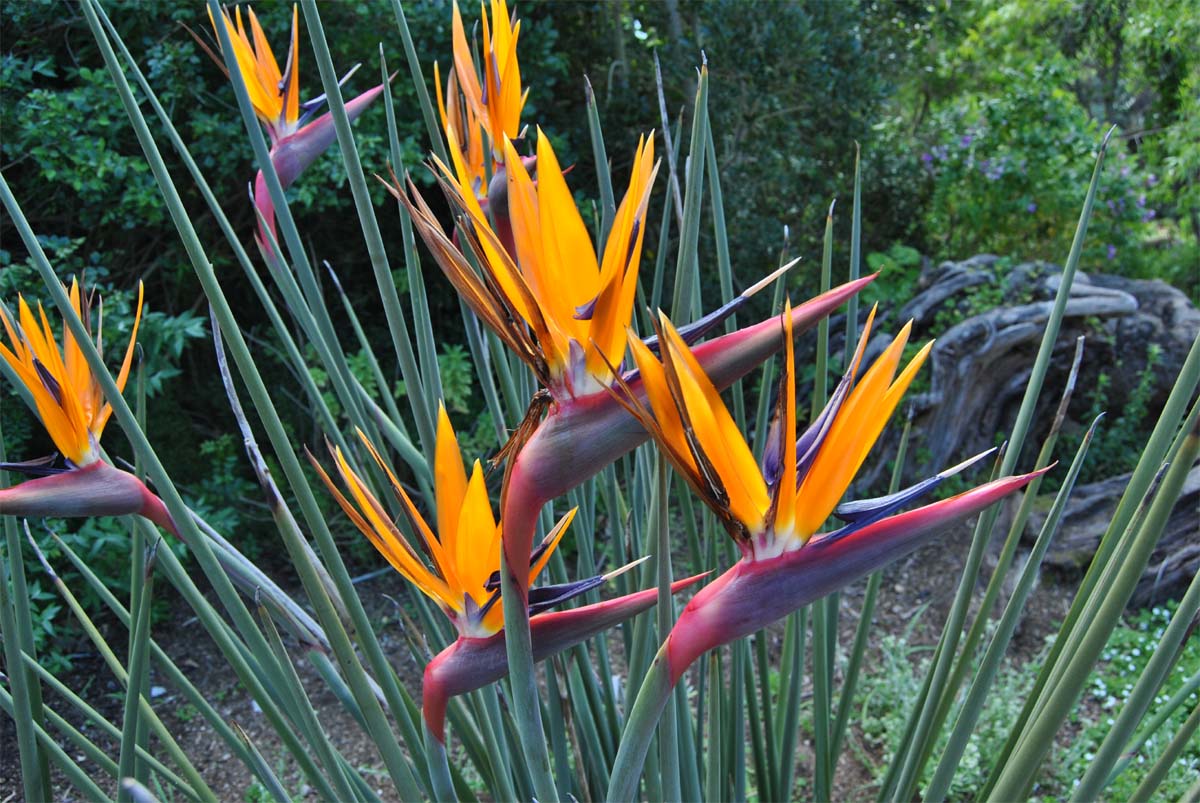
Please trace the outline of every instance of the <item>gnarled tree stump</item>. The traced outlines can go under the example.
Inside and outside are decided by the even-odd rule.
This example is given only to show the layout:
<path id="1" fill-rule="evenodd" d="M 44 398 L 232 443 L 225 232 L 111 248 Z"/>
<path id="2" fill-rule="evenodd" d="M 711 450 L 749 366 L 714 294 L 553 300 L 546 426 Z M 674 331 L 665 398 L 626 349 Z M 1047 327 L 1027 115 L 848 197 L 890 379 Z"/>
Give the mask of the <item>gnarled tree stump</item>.
<path id="1" fill-rule="evenodd" d="M 906 319 L 914 320 L 914 342 L 937 338 L 927 366 L 928 390 L 911 394 L 908 404 L 914 417 L 914 439 L 905 480 L 926 476 L 996 444 L 997 433 L 1011 432 L 1061 279 L 1061 268 L 1047 263 L 1027 263 L 1009 267 L 996 256 L 980 255 L 962 262 L 947 262 L 923 272 L 918 295 L 897 312 L 883 308 L 867 354 L 878 354 Z M 1160 281 L 1146 281 L 1077 273 L 1043 390 L 1018 466 L 1029 468 L 1048 430 L 1069 370 L 1077 335 L 1087 336 L 1081 371 L 1062 440 L 1076 443 L 1102 388 L 1108 418 L 1101 426 L 1115 426 L 1144 374 L 1151 371 L 1144 423 L 1125 421 L 1122 425 L 1151 428 L 1200 329 L 1200 314 L 1183 293 Z M 1197 534 L 1197 495 L 1182 499 L 1136 597 L 1142 603 L 1200 568 L 1200 538 Z M 1101 502 L 1115 504 L 1123 487 L 1120 476 L 1077 489 L 1049 564 L 1063 569 L 1080 565 L 1080 556 L 1094 550 L 1094 521 L 1104 517 Z M 858 483 L 862 489 L 878 489 L 886 480 L 886 457 L 871 462 Z M 883 456 L 894 454 L 900 427 L 892 426 L 874 453 Z M 1091 473 L 1105 476 L 1104 455 L 1092 455 Z M 1157 349 L 1155 365 L 1148 367 L 1148 349 Z M 964 316 L 961 321 L 946 330 L 944 320 Z M 1072 456 L 1061 451 L 1057 458 L 1068 463 Z M 835 341 L 833 354 L 843 346 Z"/>

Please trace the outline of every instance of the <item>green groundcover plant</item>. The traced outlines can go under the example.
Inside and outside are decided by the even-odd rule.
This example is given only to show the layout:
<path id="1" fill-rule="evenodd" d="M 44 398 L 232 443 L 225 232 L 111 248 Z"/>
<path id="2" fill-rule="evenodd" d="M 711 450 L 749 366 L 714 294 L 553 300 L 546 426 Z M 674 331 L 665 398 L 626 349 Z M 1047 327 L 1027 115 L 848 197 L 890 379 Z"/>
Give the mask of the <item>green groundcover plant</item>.
<path id="1" fill-rule="evenodd" d="M 50 441 L 57 455 L 3 454 L 1 620 L 5 665 L 0 705 L 14 722 L 25 798 L 54 799 L 64 784 L 92 800 L 217 799 L 156 708 L 149 672 L 160 674 L 256 779 L 247 798 L 291 800 L 302 786 L 322 799 L 834 799 L 837 765 L 857 739 L 887 737 L 874 793 L 881 799 L 1121 795 L 1200 794 L 1172 770 L 1194 760 L 1196 657 L 1184 640 L 1200 605 L 1199 581 L 1148 632 L 1121 627 L 1126 606 L 1200 450 L 1200 336 L 1149 431 L 1115 513 L 1061 626 L 1033 667 L 1004 659 L 1099 423 L 1068 453 L 1056 442 L 1075 379 L 1059 392 L 1059 413 L 1032 465 L 1018 465 L 1087 241 L 1113 133 L 1095 137 L 1092 174 L 1063 178 L 1082 207 L 1030 379 L 1005 445 L 901 487 L 907 429 L 886 495 L 847 492 L 934 346 L 910 343 L 909 325 L 887 333 L 858 293 L 889 278 L 862 271 L 863 179 L 855 158 L 847 264 L 834 268 L 834 205 L 826 213 L 815 296 L 793 299 L 787 254 L 736 280 L 716 138 L 723 132 L 706 63 L 694 75 L 686 118 L 668 116 L 665 85 L 635 136 L 608 136 L 594 86 L 580 111 L 588 139 L 566 145 L 535 98 L 520 14 L 494 0 L 473 17 L 447 6 L 437 55 L 418 49 L 401 2 L 386 7 L 402 64 L 364 47 L 357 71 L 333 57 L 345 9 L 302 1 L 276 41 L 251 9 L 208 6 L 188 21 L 198 48 L 229 80 L 246 137 L 238 147 L 242 192 L 214 192 L 202 133 L 180 129 L 156 89 L 155 61 L 129 47 L 120 16 L 89 0 L 78 6 L 98 57 L 79 77 L 110 92 L 99 122 L 137 143 L 115 161 L 83 148 L 52 168 L 70 174 L 88 214 L 122 216 L 88 199 L 96 181 L 125 180 L 130 204 L 150 204 L 170 221 L 201 300 L 172 316 L 147 308 L 143 283 L 107 286 L 103 258 L 80 260 L 88 245 L 38 236 L 7 177 L 0 176 L 0 199 L 27 256 L 7 256 L 0 370 L 46 433 L 24 423 L 14 446 Z M 913 668 L 906 640 L 872 632 L 882 567 L 972 518 L 976 527 L 937 647 Z M 207 440 L 208 478 L 184 483 L 148 418 L 187 344 L 206 332 L 229 428 Z M 226 718 L 153 637 L 163 581 L 186 603 L 278 740 L 269 747 Z M 419 696 L 401 678 L 356 588 L 338 537 L 357 532 L 403 578 L 406 645 L 423 672 Z M 50 587 L 124 691 L 119 721 L 109 721 L 38 658 Z M 234 496 L 258 499 L 300 590 L 284 591 L 259 547 L 240 542 Z M 377 751 L 372 767 L 350 761 L 312 697 L 329 691 Z M 1012 562 L 1039 487 L 1051 470 L 1060 480 L 1029 560 Z M 867 595 L 851 641 L 839 643 L 840 589 L 865 578 Z M 373 290 L 342 283 L 337 263 L 349 249 L 366 253 Z M 990 575 L 983 562 L 1003 498 L 1019 500 Z M 102 630 L 82 600 L 90 594 L 126 631 Z M 228 466 L 240 441 L 255 482 L 241 485 Z M 831 315 L 844 306 L 845 351 L 830 349 Z M 900 660 L 877 682 L 871 640 Z M 1102 720 L 1073 713 L 1103 684 Z M 108 522 L 61 538 L 59 519 Z M 82 721 L 113 740 L 112 755 L 71 722 Z M 241 322 L 249 307 L 271 334 L 251 337 Z M 589 163 L 595 196 L 576 181 L 571 162 Z M 312 200 L 340 185 L 351 199 L 341 207 Z M 967 191 L 975 176 L 960 173 L 938 191 Z M 885 714 L 862 698 L 900 697 Z M 464 333 L 462 345 L 441 340 L 444 325 Z M 930 502 L 946 481 L 961 492 Z M 46 98 L 56 121 L 73 113 Z M 812 353 L 795 339 L 811 329 Z"/>

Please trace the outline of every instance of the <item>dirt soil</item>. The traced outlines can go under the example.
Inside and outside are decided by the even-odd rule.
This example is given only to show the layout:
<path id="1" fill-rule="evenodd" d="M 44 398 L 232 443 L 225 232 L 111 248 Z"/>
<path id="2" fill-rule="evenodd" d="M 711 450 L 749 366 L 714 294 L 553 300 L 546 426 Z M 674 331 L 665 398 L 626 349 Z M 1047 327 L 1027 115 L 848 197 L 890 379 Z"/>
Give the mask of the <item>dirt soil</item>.
<path id="1" fill-rule="evenodd" d="M 872 652 L 878 651 L 878 637 L 908 629 L 919 612 L 911 637 L 914 644 L 935 644 L 954 597 L 971 538 L 971 527 L 965 526 L 934 544 L 923 548 L 886 570 L 877 603 Z M 278 741 L 268 722 L 241 687 L 216 648 L 184 603 L 177 603 L 168 621 L 156 627 L 155 638 L 228 721 L 237 723 L 266 757 L 279 756 Z M 151 677 L 154 707 L 221 800 L 244 801 L 252 784 L 251 775 L 201 717 L 157 671 Z M 377 779 L 377 792 L 384 801 L 399 800 L 383 772 L 369 771 L 382 765 L 372 743 L 328 689 L 311 665 L 298 654 L 295 666 L 307 688 L 314 690 L 312 702 L 335 744 L 353 765 L 368 770 L 365 777 Z M 380 631 L 382 644 L 414 698 L 419 700 L 421 668 L 414 663 L 396 625 L 394 607 L 386 595 L 396 593 L 398 578 L 385 574 L 360 585 L 360 593 Z M 1009 652 L 1024 660 L 1034 656 L 1065 614 L 1073 593 L 1072 583 L 1044 578 L 1029 603 Z M 121 721 L 120 688 L 98 656 L 82 655 L 64 680 L 113 722 Z M 850 801 L 874 799 L 873 774 L 855 754 L 881 760 L 853 729 L 848 738 L 858 741 L 859 750 L 844 750 L 835 780 L 835 799 Z M 0 716 L 0 803 L 23 801 L 13 721 Z M 840 644 L 851 644 L 864 599 L 865 580 L 841 594 Z M 316 799 L 287 760 L 279 760 L 275 772 L 301 798 Z M 112 757 L 119 751 L 116 743 L 75 717 L 71 720 Z M 811 747 L 805 737 L 800 738 L 797 778 L 811 774 Z M 55 784 L 65 802 L 80 799 L 61 777 Z M 104 776 L 94 764 L 82 763 L 104 785 Z M 51 698 L 50 703 L 62 713 L 69 707 Z M 122 643 L 116 629 L 111 634 L 114 643 Z M 775 644 L 776 651 L 783 635 L 780 627 Z M 868 672 L 872 655 L 867 655 L 865 667 Z M 982 583 L 975 596 L 982 596 Z"/>

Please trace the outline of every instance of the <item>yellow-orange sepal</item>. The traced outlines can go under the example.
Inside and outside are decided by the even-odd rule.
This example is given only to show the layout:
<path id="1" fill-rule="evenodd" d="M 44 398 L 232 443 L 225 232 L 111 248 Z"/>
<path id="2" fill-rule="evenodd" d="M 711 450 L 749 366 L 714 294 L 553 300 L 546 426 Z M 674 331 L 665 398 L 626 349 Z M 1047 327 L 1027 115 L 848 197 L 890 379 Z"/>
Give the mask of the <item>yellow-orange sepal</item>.
<path id="1" fill-rule="evenodd" d="M 5 360 L 33 398 L 39 416 L 59 451 L 75 466 L 84 466 L 99 460 L 98 442 L 112 411 L 76 340 L 69 330 L 64 330 L 61 350 L 44 310 L 39 302 L 36 316 L 23 297 L 18 297 L 18 321 L 13 321 L 4 307 L 0 304 L 0 319 L 6 331 L 10 347 L 0 343 L 0 356 Z M 123 390 L 130 372 L 144 299 L 143 286 L 139 283 L 137 305 L 130 338 L 116 381 L 118 389 Z M 72 280 L 69 294 L 73 308 L 91 335 L 91 299 L 82 297 L 77 280 Z M 97 347 L 102 343 L 100 333 L 96 333 Z"/>
<path id="2" fill-rule="evenodd" d="M 293 4 L 292 28 L 285 69 L 282 73 L 277 61 L 253 10 L 247 7 L 249 34 L 243 20 L 240 6 L 236 8 L 232 20 L 227 10 L 222 10 L 222 22 L 229 35 L 237 65 L 256 115 L 267 128 L 272 144 L 297 131 L 300 117 L 298 55 L 298 8 Z M 210 11 L 210 22 L 215 30 L 217 24 Z"/>
<path id="3" fill-rule="evenodd" d="M 490 581 L 500 566 L 501 531 L 491 508 L 481 464 L 475 461 L 469 480 L 463 467 L 458 442 L 444 407 L 440 409 L 434 469 L 438 534 L 434 533 L 389 465 L 361 431 L 359 437 L 369 454 L 388 478 L 410 528 L 420 540 L 420 553 L 412 545 L 339 447 L 330 450 L 346 493 L 342 492 L 310 453 L 309 459 L 345 513 L 395 569 L 439 605 L 464 636 L 483 637 L 499 632 L 503 627 L 503 611 L 497 604 L 499 589 Z M 574 508 L 561 518 L 543 542 L 527 574 L 530 585 L 538 577 L 576 514 Z"/>

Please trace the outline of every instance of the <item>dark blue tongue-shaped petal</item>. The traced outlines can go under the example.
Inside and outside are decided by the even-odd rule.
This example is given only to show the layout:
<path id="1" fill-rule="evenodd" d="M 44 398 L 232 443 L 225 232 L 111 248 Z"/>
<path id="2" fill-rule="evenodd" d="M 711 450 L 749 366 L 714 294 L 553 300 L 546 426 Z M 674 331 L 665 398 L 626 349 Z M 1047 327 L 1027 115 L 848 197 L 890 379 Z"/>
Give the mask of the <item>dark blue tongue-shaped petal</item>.
<path id="1" fill-rule="evenodd" d="M 573 317 L 577 320 L 592 320 L 597 302 L 599 296 L 597 296 L 584 304 L 576 306 Z"/>
<path id="2" fill-rule="evenodd" d="M 531 588 L 529 592 L 529 601 L 528 608 L 531 616 L 554 607 L 602 585 L 605 581 L 605 577 L 601 575 L 586 579 L 569 583 Z"/>
<path id="3" fill-rule="evenodd" d="M 897 510 L 930 491 L 946 479 L 963 471 L 995 452 L 994 447 L 959 464 L 895 493 L 880 497 L 844 503 L 833 512 L 836 517 L 848 524 L 844 527 L 828 536 L 834 538 L 841 537 L 893 514 Z"/>
<path id="4" fill-rule="evenodd" d="M 692 345 L 743 306 L 758 292 L 776 279 L 800 261 L 795 259 L 772 272 L 726 304 L 685 326 L 679 327 L 677 331 L 686 344 Z M 659 354 L 658 336 L 656 335 L 642 340 L 654 354 Z"/>
<path id="5" fill-rule="evenodd" d="M 762 459 L 763 477 L 768 487 L 774 487 L 782 472 L 782 439 L 780 430 L 782 423 L 776 415 L 770 423 Z"/>
<path id="6" fill-rule="evenodd" d="M 538 546 L 534 548 L 530 555 L 530 565 L 536 564 L 540 559 L 550 544 L 550 539 L 544 539 Z M 484 585 L 485 590 L 490 591 L 497 591 L 500 587 L 500 578 L 499 571 L 494 571 L 490 575 Z"/>
<path id="7" fill-rule="evenodd" d="M 57 455 L 50 455 L 44 457 L 18 462 L 0 462 L 0 470 L 12 471 L 28 476 L 48 476 L 63 473 L 71 469 L 53 466 Z"/>
<path id="8" fill-rule="evenodd" d="M 303 101 L 299 104 L 300 114 L 297 122 L 297 126 L 302 126 L 310 120 L 321 108 L 325 103 L 327 99 L 327 95 L 323 93 L 307 101 Z M 361 65 L 356 63 L 338 82 L 338 86 L 342 87 L 350 77 L 354 75 Z"/>

